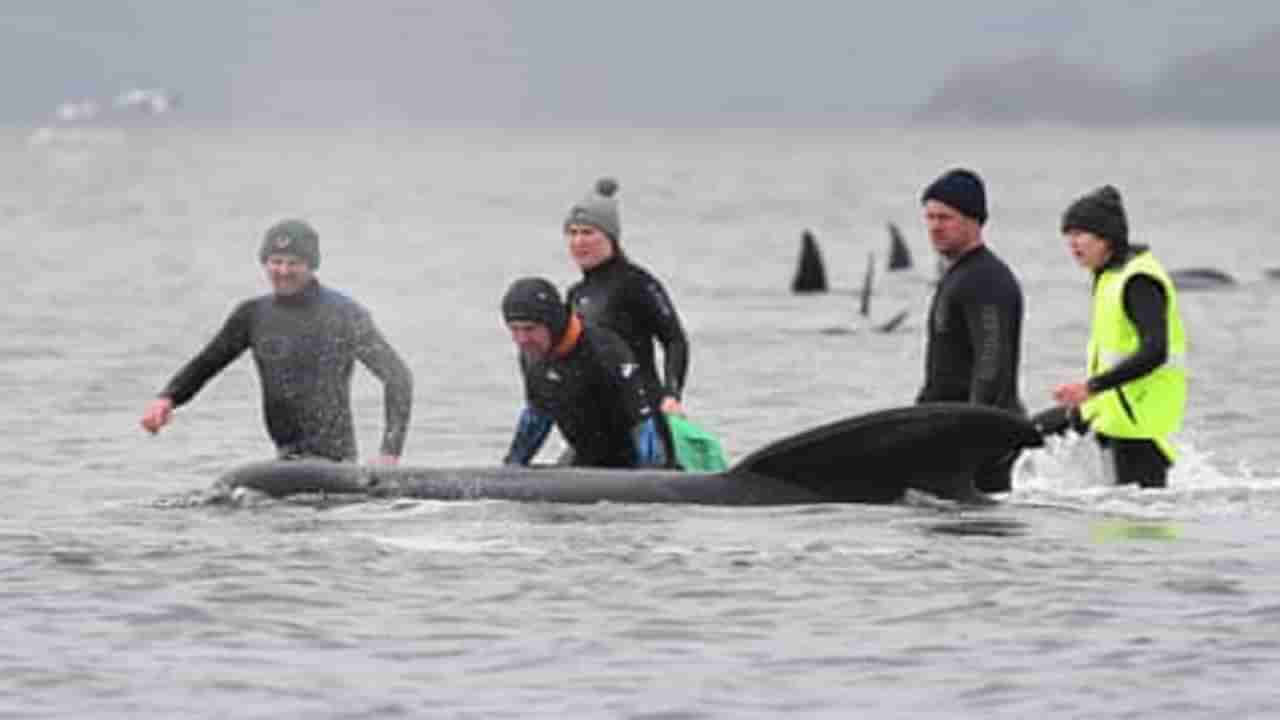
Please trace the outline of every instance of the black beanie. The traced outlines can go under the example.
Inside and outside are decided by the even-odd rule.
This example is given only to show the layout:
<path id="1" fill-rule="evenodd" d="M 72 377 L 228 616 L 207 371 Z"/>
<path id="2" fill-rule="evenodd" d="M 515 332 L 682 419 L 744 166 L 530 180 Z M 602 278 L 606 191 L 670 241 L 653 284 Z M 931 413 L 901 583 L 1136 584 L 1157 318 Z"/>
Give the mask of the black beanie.
<path id="1" fill-rule="evenodd" d="M 956 168 L 945 173 L 924 189 L 921 200 L 922 205 L 930 200 L 938 201 L 977 221 L 981 226 L 987 220 L 987 209 L 984 184 L 980 177 L 970 170 Z"/>
<path id="2" fill-rule="evenodd" d="M 526 277 L 513 282 L 503 297 L 501 309 L 505 322 L 520 321 L 542 323 L 550 329 L 553 340 L 559 340 L 568 325 L 569 313 L 554 285 L 545 279 L 536 277 Z"/>
<path id="3" fill-rule="evenodd" d="M 271 254 L 291 254 L 304 259 L 312 269 L 318 268 L 320 261 L 318 234 L 309 224 L 301 220 L 292 219 L 278 222 L 266 231 L 259 252 L 259 261 L 264 263 Z"/>
<path id="4" fill-rule="evenodd" d="M 1062 219 L 1061 232 L 1066 233 L 1072 230 L 1081 230 L 1090 232 L 1109 241 L 1114 249 L 1126 247 L 1128 243 L 1128 234 L 1127 221 L 1120 193 L 1114 186 L 1106 185 L 1074 201 L 1065 212 Z"/>

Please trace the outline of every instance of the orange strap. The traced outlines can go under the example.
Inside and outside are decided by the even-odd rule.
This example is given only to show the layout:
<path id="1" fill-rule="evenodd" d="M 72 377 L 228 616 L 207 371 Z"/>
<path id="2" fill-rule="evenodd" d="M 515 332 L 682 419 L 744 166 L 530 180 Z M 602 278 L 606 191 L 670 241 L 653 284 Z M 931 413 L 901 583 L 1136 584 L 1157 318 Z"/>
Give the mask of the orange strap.
<path id="1" fill-rule="evenodd" d="M 562 337 L 553 350 L 554 357 L 563 358 L 573 350 L 581 336 L 583 329 L 583 325 L 580 319 L 576 313 L 570 313 L 569 320 L 565 331 Z"/>

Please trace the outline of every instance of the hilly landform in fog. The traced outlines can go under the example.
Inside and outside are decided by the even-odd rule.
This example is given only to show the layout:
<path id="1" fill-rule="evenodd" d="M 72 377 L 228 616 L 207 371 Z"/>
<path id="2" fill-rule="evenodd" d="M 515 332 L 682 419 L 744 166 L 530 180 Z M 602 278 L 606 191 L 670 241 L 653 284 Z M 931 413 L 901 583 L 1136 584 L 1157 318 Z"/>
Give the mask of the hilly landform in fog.
<path id="1" fill-rule="evenodd" d="M 1126 80 L 1108 70 L 1068 59 L 1051 51 L 1030 53 L 1011 60 L 963 66 L 949 73 L 934 94 L 914 111 L 913 119 L 928 123 L 962 123 L 1004 125 L 1039 123 L 1111 126 L 1137 124 L 1266 126 L 1280 123 L 1280 25 L 1260 33 L 1247 45 L 1184 56 L 1164 66 L 1148 81 Z"/>

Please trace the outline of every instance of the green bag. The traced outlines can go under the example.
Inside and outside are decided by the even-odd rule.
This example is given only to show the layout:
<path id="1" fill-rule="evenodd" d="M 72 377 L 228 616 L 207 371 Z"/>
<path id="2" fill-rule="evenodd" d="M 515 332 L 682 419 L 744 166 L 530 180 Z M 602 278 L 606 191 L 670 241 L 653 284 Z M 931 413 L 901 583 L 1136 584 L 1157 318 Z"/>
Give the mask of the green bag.
<path id="1" fill-rule="evenodd" d="M 666 414 L 666 419 L 671 432 L 677 462 L 684 470 L 692 472 L 720 472 L 729 468 L 719 440 L 716 436 L 683 416 L 674 414 Z"/>

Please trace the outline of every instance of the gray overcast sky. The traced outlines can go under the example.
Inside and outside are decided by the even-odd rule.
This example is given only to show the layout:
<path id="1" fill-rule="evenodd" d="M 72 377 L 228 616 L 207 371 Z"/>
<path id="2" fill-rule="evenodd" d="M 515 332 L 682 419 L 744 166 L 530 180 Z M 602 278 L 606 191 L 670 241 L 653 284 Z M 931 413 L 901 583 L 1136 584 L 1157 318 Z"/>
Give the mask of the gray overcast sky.
<path id="1" fill-rule="evenodd" d="M 274 125 L 385 124 L 466 125 L 727 124 L 752 117 L 804 124 L 827 119 L 903 112 L 927 98 L 954 65 L 998 60 L 1046 49 L 1140 82 L 1175 57 L 1246 44 L 1258 31 L 1280 24 L 1280 3 L 1275 0 L 1159 1 L 974 0 L 966 3 L 901 0 L 882 2 L 807 0 L 644 0 L 637 2 L 558 0 L 273 0 L 6 0 L 0 10 L 0 73 L 9 96 L 0 108 L 0 123 L 46 122 L 59 102 L 82 98 L 107 99 L 124 88 L 162 86 L 182 92 L 188 113 L 199 122 Z"/>

